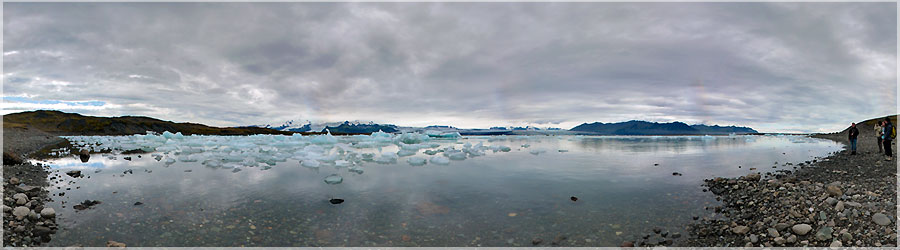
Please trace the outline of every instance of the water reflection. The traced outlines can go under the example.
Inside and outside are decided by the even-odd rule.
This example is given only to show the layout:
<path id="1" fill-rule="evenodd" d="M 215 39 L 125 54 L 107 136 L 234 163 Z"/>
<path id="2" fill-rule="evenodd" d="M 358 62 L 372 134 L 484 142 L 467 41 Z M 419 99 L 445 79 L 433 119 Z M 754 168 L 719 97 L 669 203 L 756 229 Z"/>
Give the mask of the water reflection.
<path id="1" fill-rule="evenodd" d="M 468 143 L 510 147 L 510 153 L 491 153 L 443 165 L 411 166 L 405 158 L 428 156 L 421 153 L 402 157 L 392 163 L 380 164 L 371 159 L 351 168 L 325 164 L 317 168 L 303 167 L 299 161 L 288 160 L 271 166 L 240 166 L 241 171 L 205 166 L 202 161 L 167 164 L 144 154 L 129 161 L 96 156 L 85 164 L 73 157 L 49 161 L 58 179 L 51 188 L 54 201 L 48 205 L 57 210 L 61 228 L 49 244 L 53 246 L 103 246 L 108 239 L 136 246 L 530 246 L 533 238 L 542 238 L 548 243 L 558 235 L 568 236 L 561 246 L 615 246 L 625 239 L 633 239 L 649 228 L 660 226 L 677 233 L 695 215 L 708 214 L 702 207 L 716 202 L 698 186 L 704 177 L 745 175 L 751 165 L 767 171 L 774 162 L 795 162 L 807 160 L 840 149 L 838 144 L 828 141 L 787 137 L 718 138 L 676 137 L 484 137 L 442 142 L 440 148 Z M 401 149 L 394 145 L 382 148 L 367 148 L 360 151 L 379 157 Z M 104 202 L 90 209 L 77 211 L 70 206 L 87 199 Z M 63 173 L 72 169 L 84 169 L 85 178 L 71 178 Z M 324 181 L 334 174 L 342 177 L 340 183 L 328 184 Z M 533 150 L 545 150 L 540 155 L 529 154 Z M 332 204 L 332 199 L 343 199 L 344 203 Z M 684 176 L 671 176 L 677 171 Z"/>

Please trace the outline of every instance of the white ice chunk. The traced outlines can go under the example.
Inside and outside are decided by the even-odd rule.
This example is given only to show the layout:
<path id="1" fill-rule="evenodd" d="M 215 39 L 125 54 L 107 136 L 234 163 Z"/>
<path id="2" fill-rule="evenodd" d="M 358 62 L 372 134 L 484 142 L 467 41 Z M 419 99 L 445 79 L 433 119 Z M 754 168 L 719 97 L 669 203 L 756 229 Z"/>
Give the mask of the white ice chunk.
<path id="1" fill-rule="evenodd" d="M 343 179 L 340 175 L 334 174 L 327 176 L 324 180 L 325 183 L 330 184 L 338 184 L 342 183 Z"/>
<path id="2" fill-rule="evenodd" d="M 306 160 L 301 161 L 301 165 L 305 167 L 312 168 L 318 168 L 320 165 L 319 161 L 310 159 Z"/>
<path id="3" fill-rule="evenodd" d="M 407 161 L 408 163 L 413 166 L 418 166 L 425 165 L 427 161 L 428 160 L 422 157 L 411 157 L 407 159 Z"/>
<path id="4" fill-rule="evenodd" d="M 443 165 L 447 165 L 450 163 L 450 159 L 446 157 L 440 156 L 435 156 L 431 157 L 430 161 L 432 164 Z"/>

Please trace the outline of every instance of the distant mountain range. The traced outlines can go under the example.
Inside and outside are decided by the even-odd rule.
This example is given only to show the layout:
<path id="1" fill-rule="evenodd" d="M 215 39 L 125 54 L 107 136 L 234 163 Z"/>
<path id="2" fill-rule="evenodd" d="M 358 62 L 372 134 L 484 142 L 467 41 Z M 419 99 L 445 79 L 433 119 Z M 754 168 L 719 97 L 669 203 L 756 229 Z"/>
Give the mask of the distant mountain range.
<path id="1" fill-rule="evenodd" d="M 749 134 L 758 133 L 757 131 L 747 127 L 726 126 L 689 125 L 681 122 L 661 123 L 631 120 L 633 121 L 614 123 L 604 123 L 600 122 L 580 124 L 569 131 L 586 132 L 605 135 L 719 135 L 735 133 L 736 134 Z"/>
<path id="2" fill-rule="evenodd" d="M 194 123 L 177 123 L 148 117 L 138 116 L 104 117 L 85 116 L 75 113 L 68 113 L 50 110 L 37 110 L 3 115 L 3 128 L 32 128 L 56 135 L 124 135 L 143 134 L 148 131 L 152 131 L 160 133 L 165 131 L 174 132 L 181 132 L 186 135 L 242 135 L 265 134 L 291 134 L 291 133 L 266 128 L 250 127 L 229 128 L 215 127 Z"/>

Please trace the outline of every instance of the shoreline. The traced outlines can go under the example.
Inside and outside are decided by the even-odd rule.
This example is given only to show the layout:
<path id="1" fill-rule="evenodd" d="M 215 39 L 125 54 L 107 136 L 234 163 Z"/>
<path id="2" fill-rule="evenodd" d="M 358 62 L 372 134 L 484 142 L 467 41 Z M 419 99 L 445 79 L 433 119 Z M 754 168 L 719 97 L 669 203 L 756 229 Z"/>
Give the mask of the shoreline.
<path id="1" fill-rule="evenodd" d="M 705 180 L 703 186 L 709 188 L 722 205 L 706 209 L 715 211 L 717 218 L 704 217 L 688 225 L 689 237 L 678 246 L 739 247 L 839 247 L 894 247 L 897 243 L 896 223 L 897 205 L 896 191 L 897 159 L 886 161 L 883 154 L 878 152 L 876 140 L 871 127 L 860 127 L 861 134 L 858 139 L 858 155 L 850 155 L 848 147 L 821 159 L 798 164 L 793 171 L 762 175 L 754 173 L 734 178 L 717 178 Z M 809 135 L 813 138 L 829 139 L 845 145 L 849 144 L 846 131 L 837 133 Z M 892 149 L 896 157 L 896 142 Z"/>

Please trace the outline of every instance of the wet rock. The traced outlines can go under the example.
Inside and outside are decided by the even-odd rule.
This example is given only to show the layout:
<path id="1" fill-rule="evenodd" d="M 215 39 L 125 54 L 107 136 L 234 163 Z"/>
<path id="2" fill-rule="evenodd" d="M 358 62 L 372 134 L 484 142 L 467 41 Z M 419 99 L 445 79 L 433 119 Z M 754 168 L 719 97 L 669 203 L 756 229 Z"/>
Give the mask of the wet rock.
<path id="1" fill-rule="evenodd" d="M 51 234 L 53 231 L 51 228 L 43 226 L 35 226 L 35 227 L 32 232 L 34 236 L 42 236 Z"/>
<path id="2" fill-rule="evenodd" d="M 677 232 L 673 233 L 672 232 L 671 238 L 672 238 L 676 239 L 681 237 L 681 233 Z"/>
<path id="3" fill-rule="evenodd" d="M 745 176 L 744 179 L 748 181 L 755 182 L 759 181 L 761 178 L 760 174 L 758 173 L 752 173 Z"/>
<path id="4" fill-rule="evenodd" d="M 40 212 L 41 217 L 46 218 L 52 218 L 56 216 L 55 210 L 52 208 L 46 207 L 48 208 L 43 208 Z"/>
<path id="5" fill-rule="evenodd" d="M 540 238 L 535 238 L 532 240 L 532 244 L 534 245 L 538 245 L 542 243 L 544 241 Z"/>
<path id="6" fill-rule="evenodd" d="M 633 247 L 635 246 L 633 242 L 631 241 L 624 241 L 621 245 L 621 247 Z"/>
<path id="7" fill-rule="evenodd" d="M 577 197 L 573 196 L 571 196 L 570 199 L 571 201 L 575 202 L 579 199 Z"/>
<path id="8" fill-rule="evenodd" d="M 812 227 L 810 225 L 806 224 L 799 224 L 795 225 L 791 228 L 794 233 L 801 236 L 805 235 L 812 230 Z"/>
<path id="9" fill-rule="evenodd" d="M 136 202 L 132 205 L 136 206 L 143 205 L 143 203 L 141 202 Z"/>
<path id="10" fill-rule="evenodd" d="M 70 170 L 72 171 L 67 171 L 66 174 L 70 176 L 75 178 L 82 177 L 82 175 L 81 171 L 77 170 Z"/>
<path id="11" fill-rule="evenodd" d="M 872 220 L 877 224 L 882 226 L 889 225 L 891 222 L 890 218 L 888 218 L 885 214 L 879 213 L 877 213 L 872 216 Z"/>
<path id="12" fill-rule="evenodd" d="M 7 152 L 3 152 L 3 157 L 2 161 L 3 165 L 18 165 L 24 163 L 24 162 L 21 157 L 13 153 Z"/>
<path id="13" fill-rule="evenodd" d="M 81 203 L 74 206 L 73 207 L 74 209 L 79 210 L 83 210 L 91 208 L 91 207 L 102 203 L 99 201 L 93 200 L 95 201 L 87 200 L 86 200 Z"/>

